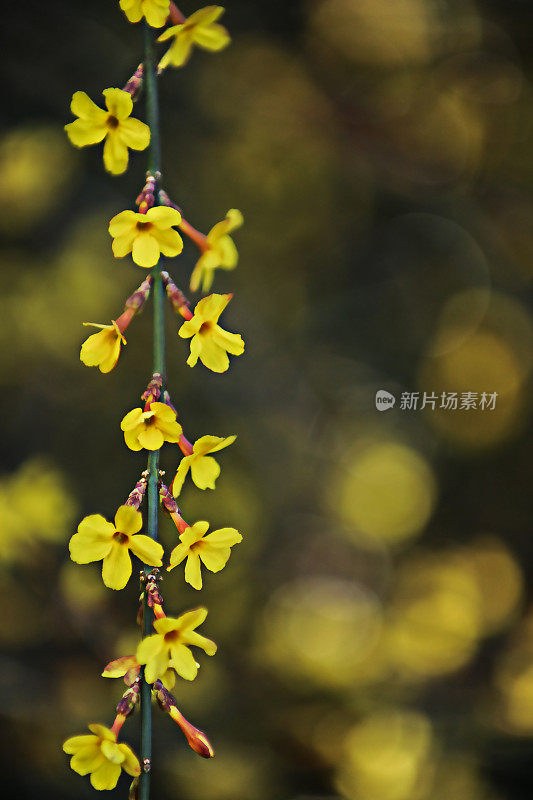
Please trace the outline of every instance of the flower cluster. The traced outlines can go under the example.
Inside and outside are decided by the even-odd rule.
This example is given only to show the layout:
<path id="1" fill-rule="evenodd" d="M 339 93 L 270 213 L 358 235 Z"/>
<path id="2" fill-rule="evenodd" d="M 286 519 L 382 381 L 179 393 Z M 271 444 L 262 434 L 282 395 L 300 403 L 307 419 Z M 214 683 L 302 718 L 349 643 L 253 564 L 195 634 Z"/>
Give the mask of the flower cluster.
<path id="1" fill-rule="evenodd" d="M 233 270 L 239 257 L 230 234 L 243 224 L 242 214 L 234 208 L 205 235 L 193 227 L 162 187 L 159 169 L 149 171 L 133 207 L 118 211 L 108 223 L 112 253 L 117 260 L 130 256 L 133 264 L 150 272 L 126 301 L 122 314 L 108 323 L 83 323 L 97 329 L 81 344 L 80 361 L 107 374 L 115 368 L 126 342 L 125 331 L 151 298 L 154 309 L 154 365 L 140 404 L 125 413 L 120 424 L 128 450 L 146 453 L 147 467 L 111 521 L 98 512 L 84 516 L 69 542 L 70 558 L 79 565 L 102 561 L 102 582 L 116 592 L 127 587 L 135 564 L 141 568 L 141 594 L 138 621 L 144 631 L 136 652 L 111 661 L 102 673 L 105 678 L 123 678 L 126 688 L 118 703 L 112 728 L 91 722 L 88 734 L 69 737 L 62 749 L 71 756 L 71 768 L 81 775 L 88 775 L 95 790 L 114 789 L 123 769 L 135 782 L 145 780 L 151 764 L 141 751 L 141 763 L 127 744 L 118 741 L 120 730 L 146 690 L 180 727 L 189 745 L 201 756 L 210 758 L 215 754 L 207 736 L 184 718 L 170 692 L 178 678 L 192 682 L 200 669 L 195 648 L 213 657 L 218 646 L 198 631 L 208 615 L 203 606 L 167 617 L 159 584 L 161 568 L 171 573 L 183 564 L 182 580 L 197 592 L 203 588 L 202 566 L 213 574 L 225 568 L 233 547 L 243 539 L 235 528 L 227 527 L 209 532 L 208 521 L 186 522 L 176 502 L 188 475 L 199 490 L 214 489 L 221 467 L 212 455 L 234 443 L 236 436 L 201 435 L 193 444 L 185 437 L 183 420 L 172 403 L 165 375 L 164 317 L 165 299 L 179 319 L 178 338 L 190 341 L 186 363 L 193 368 L 199 361 L 210 371 L 221 374 L 229 369 L 229 357 L 244 353 L 242 337 L 223 328 L 219 319 L 234 295 L 213 293 L 200 299 L 193 309 L 168 272 L 165 260 L 181 255 L 185 236 L 200 252 L 190 277 L 190 291 L 210 291 L 217 269 Z M 120 0 L 118 5 L 130 23 L 142 22 L 146 31 L 145 58 L 123 88 L 104 89 L 105 108 L 100 108 L 81 90 L 72 95 L 71 110 L 76 119 L 65 126 L 69 139 L 77 148 L 102 143 L 105 170 L 118 176 L 128 168 L 130 150 L 149 150 L 153 165 L 152 139 L 158 138 L 156 117 L 149 113 L 148 124 L 132 116 L 133 107 L 143 90 L 154 94 L 157 74 L 168 66 L 183 67 L 195 46 L 211 51 L 221 50 L 231 41 L 228 32 L 217 22 L 225 9 L 209 5 L 186 18 L 171 0 Z M 163 546 L 157 541 L 158 511 L 168 515 L 175 525 L 177 538 L 167 557 Z M 159 452 L 166 443 L 176 458 L 174 476 L 169 489 L 162 481 L 164 473 L 159 470 Z M 170 42 L 170 48 L 160 59 L 156 74 L 150 28 L 161 29 L 156 42 Z M 150 713 L 142 703 L 141 714 Z M 146 498 L 148 511 L 141 510 Z"/>

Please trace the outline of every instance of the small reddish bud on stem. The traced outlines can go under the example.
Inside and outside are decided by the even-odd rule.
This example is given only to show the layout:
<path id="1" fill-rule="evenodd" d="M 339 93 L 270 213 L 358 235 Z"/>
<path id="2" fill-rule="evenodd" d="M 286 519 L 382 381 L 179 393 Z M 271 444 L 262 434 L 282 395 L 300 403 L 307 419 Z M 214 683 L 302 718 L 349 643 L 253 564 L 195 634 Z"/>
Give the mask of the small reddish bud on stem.
<path id="1" fill-rule="evenodd" d="M 125 307 L 127 311 L 133 310 L 133 314 L 141 311 L 149 296 L 153 281 L 151 274 L 150 276 L 143 281 L 143 282 L 127 300 L 126 299 Z"/>
<path id="2" fill-rule="evenodd" d="M 143 500 L 147 487 L 147 482 L 146 477 L 142 476 L 130 494 L 128 498 L 125 503 L 125 505 L 132 506 L 138 510 Z"/>
<path id="3" fill-rule="evenodd" d="M 143 85 L 144 67 L 142 63 L 137 67 L 137 70 L 135 72 L 130 78 L 122 90 L 128 92 L 131 96 L 133 101 L 137 100 Z"/>
<path id="4" fill-rule="evenodd" d="M 169 714 L 174 721 L 178 724 L 185 736 L 189 745 L 196 753 L 205 758 L 210 758 L 214 756 L 214 750 L 207 737 L 203 732 L 188 722 L 178 709 L 175 698 L 168 691 L 163 685 L 161 681 L 157 680 L 152 687 L 158 704 L 162 710 Z"/>
<path id="5" fill-rule="evenodd" d="M 124 693 L 117 706 L 117 717 L 114 724 L 115 726 L 120 717 L 122 720 L 118 726 L 118 730 L 119 730 L 127 716 L 131 715 L 140 696 L 140 679 L 136 679 Z"/>
<path id="6" fill-rule="evenodd" d="M 156 198 L 155 197 L 157 183 L 160 178 L 160 173 L 153 174 L 148 172 L 146 178 L 146 183 L 141 192 L 136 199 L 136 203 L 139 208 L 139 213 L 145 214 L 148 210 L 154 206 Z"/>
<path id="7" fill-rule="evenodd" d="M 189 302 L 181 290 L 176 285 L 170 276 L 168 272 L 162 270 L 161 275 L 167 296 L 171 303 L 174 311 L 182 316 L 187 320 L 191 319 L 193 315 L 189 308 Z"/>
<path id="8" fill-rule="evenodd" d="M 162 375 L 159 373 L 154 373 L 152 378 L 143 394 L 142 393 L 141 398 L 148 405 L 152 402 L 159 400 L 163 381 Z"/>

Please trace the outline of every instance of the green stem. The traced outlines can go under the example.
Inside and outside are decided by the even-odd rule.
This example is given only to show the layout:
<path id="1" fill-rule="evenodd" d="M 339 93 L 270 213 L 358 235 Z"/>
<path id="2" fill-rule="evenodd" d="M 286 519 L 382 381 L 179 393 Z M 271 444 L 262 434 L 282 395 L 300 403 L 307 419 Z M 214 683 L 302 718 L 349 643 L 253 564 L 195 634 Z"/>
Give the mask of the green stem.
<path id="1" fill-rule="evenodd" d="M 151 131 L 151 139 L 148 154 L 148 171 L 157 177 L 160 170 L 160 149 L 159 116 L 156 69 L 153 44 L 153 30 L 144 22 L 144 74 L 146 93 L 146 111 L 147 121 Z M 151 726 L 151 685 L 144 680 L 144 668 L 141 672 L 141 740 L 140 753 L 142 770 L 139 785 L 139 800 L 149 800 L 150 790 L 150 774 L 152 743 Z M 153 373 L 160 372 L 164 381 L 166 372 L 165 357 L 164 300 L 164 289 L 161 276 L 161 269 L 159 264 L 152 270 L 153 280 Z M 159 500 L 158 484 L 159 478 L 159 451 L 154 451 L 149 454 L 148 467 L 149 474 L 147 493 L 148 510 L 147 533 L 153 540 L 158 540 L 158 522 Z M 143 621 L 142 634 L 143 638 L 153 633 L 153 610 L 148 606 L 146 592 L 143 599 Z M 144 567 L 145 576 L 150 574 L 151 568 Z"/>

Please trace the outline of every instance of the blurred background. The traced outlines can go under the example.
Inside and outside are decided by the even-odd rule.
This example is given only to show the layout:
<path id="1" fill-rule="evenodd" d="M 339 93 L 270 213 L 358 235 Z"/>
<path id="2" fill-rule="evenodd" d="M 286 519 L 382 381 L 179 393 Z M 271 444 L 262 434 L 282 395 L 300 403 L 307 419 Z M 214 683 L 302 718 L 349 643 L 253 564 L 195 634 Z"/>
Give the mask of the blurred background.
<path id="1" fill-rule="evenodd" d="M 522 800 L 533 791 L 533 624 L 530 509 L 532 318 L 528 302 L 533 278 L 531 4 L 523 0 L 229 0 L 223 21 L 233 34 L 233 46 L 217 56 L 196 50 L 189 66 L 161 77 L 164 186 L 194 225 L 205 232 L 233 206 L 244 211 L 245 227 L 234 235 L 242 259 L 235 273 L 217 273 L 214 290 L 236 292 L 224 323 L 245 336 L 247 352 L 222 376 L 185 366 L 188 345 L 177 337 L 176 318 L 168 313 L 168 383 L 188 437 L 239 434 L 235 445 L 219 454 L 222 471 L 215 493 L 187 486 L 180 502 L 185 518 L 238 527 L 245 537 L 222 574 L 207 574 L 201 597 L 174 571 L 163 584 L 167 607 L 176 613 L 204 601 L 211 612 L 202 630 L 220 644 L 216 658 L 201 657 L 200 677 L 175 688 L 182 712 L 212 738 L 218 757 L 206 763 L 187 748 L 179 728 L 156 709 L 153 784 L 157 800 Z M 85 513 L 112 517 L 145 466 L 144 456 L 126 450 L 118 424 L 136 403 L 151 373 L 151 310 L 132 322 L 118 367 L 106 377 L 78 361 L 84 321 L 108 323 L 146 274 L 129 260 L 113 260 L 107 228 L 109 217 L 133 204 L 144 178 L 144 154 L 133 154 L 128 174 L 115 179 L 104 173 L 100 147 L 74 150 L 63 132 L 73 91 L 85 90 L 97 103 L 108 86 L 123 86 L 141 58 L 141 27 L 128 25 L 114 0 L 12 3 L 6 19 L 0 173 L 2 251 L 0 548 L 1 748 L 4 776 L 11 774 L 17 797 L 94 798 L 89 781 L 71 772 L 60 742 L 95 720 L 109 725 L 124 685 L 98 676 L 108 660 L 135 650 L 138 585 L 116 594 L 103 586 L 98 565 L 74 566 L 66 543 Z M 498 392 L 495 410 L 401 409 L 401 392 Z M 168 269 L 185 290 L 197 255 L 190 243 Z M 398 398 L 393 410 L 376 411 L 374 394 L 382 388 Z M 138 716 L 124 727 L 125 738 L 138 747 Z M 169 445 L 162 462 L 171 478 L 178 457 Z M 171 548 L 176 534 L 165 522 L 161 538 Z M 122 777 L 115 796 L 125 797 L 129 779 Z M 198 6 L 183 0 L 186 15 Z"/>

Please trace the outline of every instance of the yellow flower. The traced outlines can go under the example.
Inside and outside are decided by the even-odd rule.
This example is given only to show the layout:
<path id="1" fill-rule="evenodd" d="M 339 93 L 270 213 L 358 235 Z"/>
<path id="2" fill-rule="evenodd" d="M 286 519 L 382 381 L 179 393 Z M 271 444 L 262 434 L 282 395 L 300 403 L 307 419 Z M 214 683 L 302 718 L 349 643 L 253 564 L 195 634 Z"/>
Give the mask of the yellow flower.
<path id="1" fill-rule="evenodd" d="M 150 26 L 156 28 L 162 28 L 169 14 L 170 0 L 120 0 L 120 6 L 129 21 L 133 23 L 137 23 L 144 17 Z"/>
<path id="2" fill-rule="evenodd" d="M 145 123 L 130 117 L 133 107 L 133 102 L 130 94 L 118 88 L 108 88 L 103 93 L 108 111 L 101 110 L 88 96 L 85 92 L 79 91 L 74 94 L 71 103 L 71 112 L 80 119 L 66 125 L 65 129 L 72 143 L 79 148 L 99 143 L 105 138 L 103 158 L 106 170 L 115 175 L 124 173 L 128 165 L 128 149 L 143 150 L 148 147 L 150 140 L 150 129 Z"/>
<path id="3" fill-rule="evenodd" d="M 180 493 L 187 474 L 190 468 L 192 479 L 196 486 L 203 490 L 207 488 L 214 489 L 216 480 L 220 473 L 220 467 L 216 460 L 207 454 L 216 452 L 232 444 L 236 438 L 235 434 L 225 438 L 206 435 L 197 440 L 194 445 L 192 454 L 183 457 L 180 461 L 176 475 L 171 486 L 174 497 L 178 497 Z"/>
<path id="4" fill-rule="evenodd" d="M 137 533 L 142 529 L 142 514 L 132 506 L 122 505 L 117 511 L 114 524 L 108 521 L 101 515 L 95 514 L 85 517 L 79 524 L 77 533 L 72 536 L 69 543 L 71 559 L 78 564 L 86 564 L 103 559 L 102 574 L 105 585 L 112 589 L 119 590 L 126 586 L 132 571 L 130 550 L 143 562 L 151 566 L 162 566 L 163 549 L 161 545 L 146 535 Z"/>
<path id="5" fill-rule="evenodd" d="M 70 766 L 74 771 L 83 776 L 91 773 L 90 781 L 93 787 L 98 790 L 109 790 L 114 789 L 118 781 L 122 769 L 133 777 L 139 776 L 141 771 L 139 762 L 136 756 L 128 745 L 124 743 L 117 743 L 116 736 L 112 730 L 100 724 L 89 724 L 89 730 L 93 733 L 70 737 L 63 744 L 63 751 L 72 756 Z"/>
<path id="6" fill-rule="evenodd" d="M 207 655 L 214 655 L 217 649 L 216 644 L 210 640 L 196 632 L 196 628 L 203 623 L 207 615 L 207 610 L 203 608 L 198 608 L 180 615 L 177 619 L 168 617 L 155 620 L 154 625 L 156 633 L 143 639 L 140 643 L 137 650 L 137 659 L 139 663 L 145 665 L 145 676 L 148 683 L 153 684 L 155 680 L 162 677 L 170 666 L 182 677 L 187 680 L 194 680 L 197 674 L 198 665 L 188 646 L 197 646 L 203 649 Z"/>
<path id="7" fill-rule="evenodd" d="M 175 209 L 164 206 L 152 207 L 144 214 L 128 210 L 121 212 L 111 219 L 109 226 L 109 232 L 113 239 L 112 247 L 115 257 L 123 257 L 131 252 L 134 262 L 140 266 L 148 268 L 155 266 L 158 262 L 161 254 L 171 257 L 178 255 L 183 250 L 183 242 L 178 232 L 174 230 L 172 226 L 180 224 L 181 214 Z"/>
<path id="8" fill-rule="evenodd" d="M 215 268 L 221 268 L 227 270 L 233 270 L 238 264 L 238 251 L 229 233 L 243 225 L 243 217 L 241 212 L 236 209 L 230 209 L 227 213 L 225 219 L 215 225 L 206 236 L 204 247 L 204 251 L 197 262 L 191 275 L 190 286 L 191 291 L 197 291 L 201 282 L 203 293 L 209 291 L 213 282 Z"/>
<path id="9" fill-rule="evenodd" d="M 144 411 L 140 408 L 135 408 L 124 417 L 121 423 L 126 445 L 135 452 L 144 448 L 152 451 L 160 449 L 165 441 L 177 444 L 182 433 L 182 427 L 176 420 L 176 412 L 167 404 L 159 402 L 152 402 L 148 409 Z"/>
<path id="10" fill-rule="evenodd" d="M 169 49 L 159 63 L 159 69 L 163 69 L 169 65 L 177 67 L 183 66 L 189 58 L 194 45 L 210 51 L 220 51 L 230 43 L 230 36 L 226 29 L 215 21 L 224 13 L 225 8 L 218 6 L 209 6 L 195 12 L 182 23 L 169 28 L 158 38 L 158 42 L 174 39 Z"/>
<path id="11" fill-rule="evenodd" d="M 206 367 L 217 373 L 225 372 L 229 366 L 229 360 L 227 354 L 240 355 L 244 352 L 244 343 L 240 335 L 228 332 L 222 329 L 217 323 L 222 312 L 232 298 L 232 294 L 212 294 L 198 302 L 192 318 L 184 323 L 179 330 L 179 336 L 183 338 L 192 338 L 190 345 L 190 354 L 187 360 L 189 366 L 194 367 L 199 358 Z"/>
<path id="12" fill-rule="evenodd" d="M 126 340 L 119 328 L 115 320 L 111 325 L 102 325 L 94 323 L 82 323 L 86 326 L 90 326 L 100 328 L 100 332 L 93 334 L 86 339 L 81 348 L 80 355 L 80 360 L 88 367 L 98 366 L 102 373 L 108 373 L 114 368 L 118 360 L 120 354 L 121 344 L 126 344 Z"/>
<path id="13" fill-rule="evenodd" d="M 229 559 L 232 546 L 242 541 L 242 536 L 235 528 L 224 528 L 214 531 L 205 537 L 210 524 L 205 521 L 199 521 L 185 530 L 180 536 L 180 544 L 175 547 L 171 553 L 168 571 L 179 565 L 186 557 L 185 574 L 185 581 L 199 591 L 202 587 L 201 563 L 212 572 L 217 572 L 223 569 Z"/>

